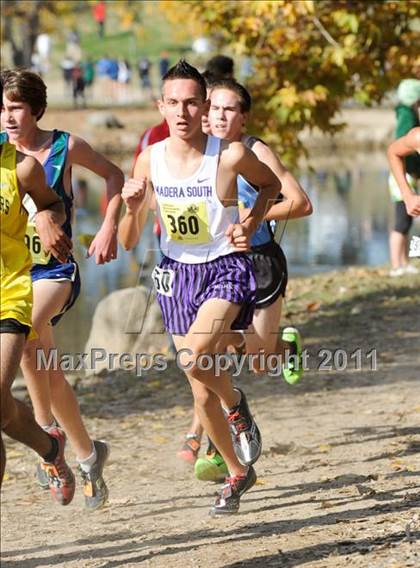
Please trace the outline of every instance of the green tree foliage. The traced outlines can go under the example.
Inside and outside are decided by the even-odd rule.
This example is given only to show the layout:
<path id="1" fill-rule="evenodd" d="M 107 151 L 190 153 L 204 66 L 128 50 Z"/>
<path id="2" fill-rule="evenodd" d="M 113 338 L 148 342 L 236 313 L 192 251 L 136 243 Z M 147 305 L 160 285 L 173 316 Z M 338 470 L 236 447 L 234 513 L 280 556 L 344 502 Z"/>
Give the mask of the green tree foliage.
<path id="1" fill-rule="evenodd" d="M 89 3 L 82 0 L 1 0 L 1 18 L 2 42 L 9 41 L 12 48 L 13 59 L 14 65 L 25 66 L 30 66 L 36 38 L 41 32 L 54 33 L 63 28 L 63 24 L 69 27 L 75 26 L 78 17 L 90 9 Z"/>
<path id="2" fill-rule="evenodd" d="M 98 0 L 1 0 L 1 40 L 11 42 L 14 66 L 29 66 L 37 35 L 43 32 L 50 33 L 62 37 L 71 29 L 79 29 L 88 18 L 92 19 L 92 7 Z M 111 10 L 119 23 L 119 32 L 134 28 L 139 35 L 142 29 L 139 24 L 143 8 L 143 3 L 131 0 L 120 0 L 113 2 L 107 2 L 108 15 Z"/>
<path id="3" fill-rule="evenodd" d="M 416 1 L 387 1 L 326 0 L 318 1 L 260 0 L 254 1 L 184 0 L 183 2 L 161 1 L 159 6 L 175 24 L 187 26 L 194 35 L 205 34 L 213 38 L 223 52 L 252 57 L 254 70 L 248 84 L 254 98 L 253 126 L 255 131 L 293 163 L 305 150 L 297 135 L 305 128 L 319 128 L 324 132 L 333 134 L 344 126 L 337 121 L 337 114 L 344 101 L 351 98 L 368 105 L 380 102 L 384 95 L 402 79 L 419 73 L 420 65 L 418 42 L 418 28 L 420 13 L 420 3 Z"/>

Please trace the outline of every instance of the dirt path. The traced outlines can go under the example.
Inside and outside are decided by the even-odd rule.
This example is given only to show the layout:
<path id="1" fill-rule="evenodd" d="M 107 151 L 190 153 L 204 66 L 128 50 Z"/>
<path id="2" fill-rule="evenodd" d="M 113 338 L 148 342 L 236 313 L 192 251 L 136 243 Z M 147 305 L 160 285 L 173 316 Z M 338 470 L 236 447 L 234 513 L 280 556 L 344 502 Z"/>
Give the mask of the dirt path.
<path id="1" fill-rule="evenodd" d="M 2 544 L 4 568 L 70 567 L 103 568 L 143 566 L 182 568 L 326 567 L 403 568 L 420 565 L 420 443 L 419 324 L 414 309 L 420 283 L 420 276 L 390 282 L 380 270 L 351 269 L 345 273 L 293 280 L 284 322 L 298 323 L 305 335 L 310 368 L 301 384 L 291 388 L 278 378 L 245 376 L 241 379 L 263 434 L 264 452 L 257 466 L 258 484 L 243 500 L 240 513 L 233 518 L 213 519 L 207 515 L 217 486 L 196 481 L 174 455 L 189 419 L 191 398 L 181 375 L 172 364 L 168 371 L 138 379 L 125 372 L 78 383 L 81 405 L 91 432 L 110 441 L 113 452 L 107 472 L 111 494 L 109 507 L 91 515 L 84 513 L 80 491 L 67 509 L 53 505 L 48 494 L 37 489 L 34 479 L 34 456 L 20 445 L 8 442 L 7 476 L 2 493 Z M 319 351 L 344 349 L 349 355 L 361 347 L 361 370 L 356 370 L 356 355 L 345 371 L 319 369 L 326 356 Z M 376 348 L 378 369 L 371 371 L 372 357 L 365 355 Z"/>

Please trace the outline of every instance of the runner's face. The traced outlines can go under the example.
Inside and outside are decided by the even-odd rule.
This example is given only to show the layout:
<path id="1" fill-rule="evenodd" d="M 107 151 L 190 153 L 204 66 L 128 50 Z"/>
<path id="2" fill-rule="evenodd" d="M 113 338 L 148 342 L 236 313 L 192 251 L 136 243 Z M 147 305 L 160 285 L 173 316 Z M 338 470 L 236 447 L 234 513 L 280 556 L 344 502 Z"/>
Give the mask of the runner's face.
<path id="1" fill-rule="evenodd" d="M 163 87 L 162 99 L 159 103 L 160 112 L 167 121 L 171 135 L 184 139 L 188 139 L 197 133 L 201 131 L 201 124 L 202 116 L 206 109 L 206 103 L 202 98 L 200 87 L 196 81 L 189 79 L 174 79 L 166 81 Z"/>
<path id="2" fill-rule="evenodd" d="M 232 141 L 240 140 L 246 119 L 246 114 L 241 112 L 240 103 L 240 98 L 236 93 L 227 89 L 216 89 L 212 91 L 210 99 L 210 108 L 208 116 L 212 134 L 220 138 Z"/>
<path id="3" fill-rule="evenodd" d="M 1 122 L 2 126 L 6 131 L 10 142 L 15 142 L 25 138 L 30 131 L 37 126 L 37 122 L 36 117 L 32 114 L 30 104 L 23 102 L 10 100 L 4 93 L 1 112 Z"/>

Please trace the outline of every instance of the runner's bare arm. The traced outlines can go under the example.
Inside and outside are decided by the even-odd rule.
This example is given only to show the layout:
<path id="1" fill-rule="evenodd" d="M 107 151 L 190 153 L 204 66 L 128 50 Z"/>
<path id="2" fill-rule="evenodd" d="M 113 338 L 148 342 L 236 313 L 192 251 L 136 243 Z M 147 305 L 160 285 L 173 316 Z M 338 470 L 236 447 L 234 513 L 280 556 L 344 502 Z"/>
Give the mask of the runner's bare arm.
<path id="1" fill-rule="evenodd" d="M 387 154 L 390 167 L 393 175 L 398 185 L 409 215 L 416 216 L 420 216 L 420 197 L 413 192 L 406 179 L 406 174 L 404 157 L 416 152 L 420 152 L 420 127 L 415 127 L 408 134 L 394 141 L 388 148 Z"/>
<path id="2" fill-rule="evenodd" d="M 40 163 L 34 158 L 18 153 L 18 158 L 16 170 L 19 187 L 21 194 L 28 193 L 33 200 L 38 210 L 35 218 L 36 228 L 45 251 L 52 254 L 61 262 L 65 262 L 68 256 L 71 251 L 72 245 L 70 238 L 65 234 L 61 226 L 64 222 L 66 217 L 63 203 L 59 197 L 46 183 L 44 171 Z"/>
<path id="3" fill-rule="evenodd" d="M 285 199 L 281 202 L 275 204 L 270 208 L 265 217 L 266 220 L 280 220 L 298 218 L 310 215 L 312 212 L 312 205 L 307 195 L 293 175 L 287 169 L 269 146 L 259 141 L 257 141 L 252 148 L 252 150 L 261 162 L 265 163 L 275 174 L 282 184 L 282 194 Z"/>
<path id="4" fill-rule="evenodd" d="M 269 210 L 282 188 L 282 184 L 270 168 L 260 161 L 254 153 L 239 142 L 234 142 L 229 145 L 227 156 L 227 165 L 233 168 L 236 175 L 241 175 L 247 180 L 259 187 L 258 196 L 253 207 L 250 211 L 248 216 L 239 224 L 231 225 L 225 233 L 238 251 L 244 251 L 249 249 L 252 235 Z"/>
<path id="5" fill-rule="evenodd" d="M 117 256 L 117 230 L 120 212 L 122 203 L 121 192 L 124 181 L 124 176 L 122 171 L 118 167 L 108 160 L 101 154 L 97 152 L 84 140 L 78 137 L 71 135 L 69 141 L 69 154 L 70 164 L 77 164 L 93 172 L 105 180 L 108 203 L 104 220 L 99 231 L 89 247 L 88 256 L 95 254 L 97 264 L 102 264 L 108 262 Z"/>
<path id="6" fill-rule="evenodd" d="M 128 180 L 123 186 L 122 196 L 126 206 L 125 214 L 120 223 L 119 228 L 119 241 L 125 250 L 130 250 L 138 243 L 146 222 L 150 206 L 153 196 L 153 189 L 150 180 L 150 151 L 147 149 L 138 156 L 133 173 L 134 177 Z"/>

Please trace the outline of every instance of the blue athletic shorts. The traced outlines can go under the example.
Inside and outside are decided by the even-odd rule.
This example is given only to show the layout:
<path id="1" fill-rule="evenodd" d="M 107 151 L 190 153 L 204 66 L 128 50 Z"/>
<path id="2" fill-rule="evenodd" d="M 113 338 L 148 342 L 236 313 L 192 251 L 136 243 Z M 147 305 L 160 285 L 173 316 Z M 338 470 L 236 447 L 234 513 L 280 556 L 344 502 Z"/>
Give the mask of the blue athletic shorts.
<path id="1" fill-rule="evenodd" d="M 65 281 L 70 281 L 72 285 L 70 296 L 67 302 L 60 313 L 53 317 L 51 321 L 52 326 L 56 325 L 61 318 L 73 305 L 76 301 L 80 293 L 81 285 L 80 274 L 78 265 L 73 258 L 70 262 L 64 263 L 60 263 L 57 261 L 53 261 L 46 265 L 36 264 L 33 265 L 31 271 L 32 283 L 40 280 Z"/>

